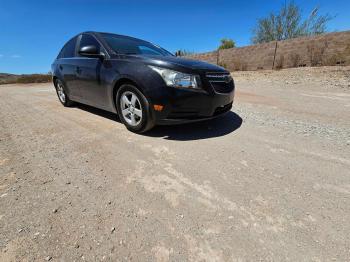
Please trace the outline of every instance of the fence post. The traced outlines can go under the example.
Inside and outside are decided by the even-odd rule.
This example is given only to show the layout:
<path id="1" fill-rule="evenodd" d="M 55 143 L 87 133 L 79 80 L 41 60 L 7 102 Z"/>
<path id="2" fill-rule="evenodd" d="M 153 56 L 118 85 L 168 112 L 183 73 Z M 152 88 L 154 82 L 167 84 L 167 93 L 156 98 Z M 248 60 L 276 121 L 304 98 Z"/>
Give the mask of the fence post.
<path id="1" fill-rule="evenodd" d="M 278 41 L 276 41 L 275 49 L 274 54 L 273 62 L 272 69 L 273 71 L 275 64 L 276 56 L 278 44 Z"/>

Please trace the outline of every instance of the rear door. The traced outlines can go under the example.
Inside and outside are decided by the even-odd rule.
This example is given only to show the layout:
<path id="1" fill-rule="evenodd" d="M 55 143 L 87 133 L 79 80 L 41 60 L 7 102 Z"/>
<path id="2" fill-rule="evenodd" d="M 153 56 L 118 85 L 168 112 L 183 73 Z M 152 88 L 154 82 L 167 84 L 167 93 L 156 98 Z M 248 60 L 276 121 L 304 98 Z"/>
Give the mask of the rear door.
<path id="1" fill-rule="evenodd" d="M 78 53 L 78 66 L 76 69 L 76 77 L 79 84 L 80 90 L 83 98 L 86 103 L 95 106 L 102 108 L 105 108 L 108 103 L 107 100 L 107 90 L 102 83 L 101 78 L 101 70 L 103 66 L 103 60 L 99 58 L 93 58 L 81 56 Z M 101 45 L 94 36 L 87 34 L 82 34 L 80 38 L 78 51 L 82 47 L 91 45 L 96 46 L 98 52 L 105 52 Z"/>
<path id="2" fill-rule="evenodd" d="M 62 49 L 58 57 L 57 61 L 57 65 L 59 73 L 65 85 L 68 96 L 73 100 L 81 97 L 79 88 L 77 84 L 76 71 L 76 55 L 77 37 L 75 37 L 66 43 L 66 44 Z"/>

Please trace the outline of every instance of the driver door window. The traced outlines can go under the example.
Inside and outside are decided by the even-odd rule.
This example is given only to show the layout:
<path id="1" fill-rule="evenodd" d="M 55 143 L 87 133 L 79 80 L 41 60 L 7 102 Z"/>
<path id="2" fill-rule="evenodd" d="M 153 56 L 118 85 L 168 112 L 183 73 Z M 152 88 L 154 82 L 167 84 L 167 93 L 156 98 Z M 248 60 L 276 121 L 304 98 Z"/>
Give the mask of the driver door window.
<path id="1" fill-rule="evenodd" d="M 103 66 L 104 60 L 97 58 L 81 56 L 79 54 L 78 61 L 78 66 L 76 72 L 77 79 L 81 92 L 83 98 L 87 104 L 98 107 L 103 108 L 107 105 L 107 90 L 101 83 L 100 78 L 101 70 L 103 70 Z M 79 49 L 85 46 L 96 46 L 98 52 L 104 52 L 103 48 L 97 40 L 91 35 L 83 34 L 80 41 L 79 45 Z"/>

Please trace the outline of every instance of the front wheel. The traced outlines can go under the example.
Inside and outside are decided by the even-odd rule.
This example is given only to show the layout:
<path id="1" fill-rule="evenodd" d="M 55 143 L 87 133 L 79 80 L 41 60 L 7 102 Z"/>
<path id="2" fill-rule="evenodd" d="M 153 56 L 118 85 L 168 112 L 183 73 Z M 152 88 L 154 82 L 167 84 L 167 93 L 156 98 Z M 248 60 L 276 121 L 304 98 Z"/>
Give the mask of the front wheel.
<path id="1" fill-rule="evenodd" d="M 130 84 L 123 84 L 119 89 L 116 96 L 116 104 L 119 117 L 128 130 L 137 133 L 142 133 L 147 131 L 154 127 L 154 122 L 151 116 L 150 106 L 148 101 L 144 95 L 134 86 Z"/>
<path id="2" fill-rule="evenodd" d="M 61 80 L 57 79 L 55 83 L 56 92 L 60 102 L 61 102 L 63 106 L 68 107 L 73 105 L 73 103 L 69 98 L 67 95 L 63 82 Z"/>

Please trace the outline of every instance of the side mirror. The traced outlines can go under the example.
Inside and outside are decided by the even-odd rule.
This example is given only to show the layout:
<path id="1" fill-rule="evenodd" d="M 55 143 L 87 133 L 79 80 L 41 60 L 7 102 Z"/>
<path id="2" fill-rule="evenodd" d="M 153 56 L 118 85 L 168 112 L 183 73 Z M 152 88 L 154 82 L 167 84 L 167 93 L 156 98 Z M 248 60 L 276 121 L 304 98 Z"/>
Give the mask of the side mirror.
<path id="1" fill-rule="evenodd" d="M 88 45 L 90 46 L 85 46 L 81 47 L 78 53 L 83 56 L 94 58 L 104 58 L 104 54 L 100 53 L 94 45 Z"/>

